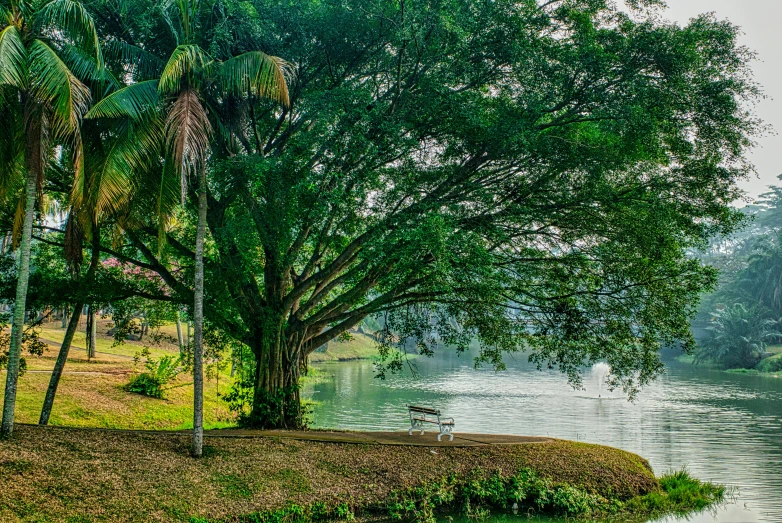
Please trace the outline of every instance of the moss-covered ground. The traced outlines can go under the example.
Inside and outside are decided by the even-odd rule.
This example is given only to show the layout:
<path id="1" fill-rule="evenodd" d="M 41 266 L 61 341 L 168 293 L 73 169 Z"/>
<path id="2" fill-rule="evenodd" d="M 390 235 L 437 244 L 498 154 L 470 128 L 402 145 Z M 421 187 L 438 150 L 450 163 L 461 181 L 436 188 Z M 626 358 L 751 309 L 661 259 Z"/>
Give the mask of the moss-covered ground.
<path id="1" fill-rule="evenodd" d="M 158 522 L 301 521 L 327 518 L 376 517 L 422 520 L 431 519 L 438 510 L 468 509 L 476 516 L 488 509 L 504 513 L 515 499 L 530 511 L 551 511 L 568 515 L 615 514 L 629 508 L 628 514 L 696 509 L 715 501 L 722 493 L 708 485 L 699 495 L 687 498 L 696 490 L 679 481 L 675 506 L 671 501 L 665 481 L 656 479 L 646 461 L 636 455 L 608 447 L 557 440 L 536 444 L 454 447 L 398 446 L 311 441 L 269 437 L 243 438 L 207 437 L 204 459 L 189 458 L 187 434 L 140 433 L 18 426 L 12 439 L 0 442 L 0 477 L 4 478 L 0 495 L 0 521 L 129 522 L 145 521 Z M 693 482 L 698 489 L 707 484 Z"/>

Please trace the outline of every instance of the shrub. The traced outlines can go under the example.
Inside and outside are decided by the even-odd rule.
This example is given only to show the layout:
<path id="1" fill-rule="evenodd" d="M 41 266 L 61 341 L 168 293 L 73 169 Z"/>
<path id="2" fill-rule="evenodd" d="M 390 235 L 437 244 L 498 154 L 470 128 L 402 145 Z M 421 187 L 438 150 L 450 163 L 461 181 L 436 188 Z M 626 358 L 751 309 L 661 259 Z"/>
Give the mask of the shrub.
<path id="1" fill-rule="evenodd" d="M 172 356 L 164 356 L 157 360 L 147 357 L 145 364 L 146 371 L 134 376 L 125 388 L 130 392 L 160 399 L 164 396 L 164 391 L 163 387 L 178 376 L 184 370 L 179 366 L 181 358 L 176 358 Z M 150 354 L 147 349 L 146 354 Z"/>
<path id="2" fill-rule="evenodd" d="M 782 355 L 764 359 L 760 361 L 756 367 L 757 370 L 761 372 L 771 373 L 776 372 L 782 372 Z"/>

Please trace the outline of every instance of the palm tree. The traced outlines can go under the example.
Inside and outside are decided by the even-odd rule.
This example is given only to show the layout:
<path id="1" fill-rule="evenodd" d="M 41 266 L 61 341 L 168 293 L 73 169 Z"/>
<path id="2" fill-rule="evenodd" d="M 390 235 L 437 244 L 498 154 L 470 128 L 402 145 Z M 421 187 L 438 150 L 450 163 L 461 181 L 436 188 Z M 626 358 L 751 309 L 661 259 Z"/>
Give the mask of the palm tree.
<path id="1" fill-rule="evenodd" d="M 772 339 L 778 339 L 781 335 L 776 329 L 779 323 L 768 318 L 761 307 L 753 305 L 748 307 L 741 303 L 737 303 L 732 306 L 716 312 L 712 314 L 712 325 L 706 329 L 710 332 L 705 339 L 700 342 L 698 351 L 695 356 L 696 363 L 706 360 L 717 362 L 729 369 L 736 368 L 754 368 L 760 360 L 765 351 L 767 342 Z"/>
<path id="2" fill-rule="evenodd" d="M 73 48 L 93 55 L 99 67 L 102 62 L 96 29 L 92 19 L 80 3 L 74 0 L 52 0 L 48 2 L 23 2 L 19 0 L 4 1 L 0 8 L 0 110 L 4 122 L 12 122 L 2 139 L 7 142 L 3 147 L 16 154 L 0 154 L 0 180 L 10 186 L 13 178 L 24 177 L 23 203 L 17 207 L 21 226 L 19 245 L 20 252 L 17 273 L 18 279 L 11 335 L 2 421 L 0 436 L 10 436 L 12 432 L 21 347 L 22 330 L 24 326 L 34 212 L 37 191 L 44 177 L 49 140 L 59 140 L 71 146 L 75 171 L 81 169 L 79 123 L 90 102 L 90 92 L 67 65 L 62 56 Z"/>
<path id="3" fill-rule="evenodd" d="M 194 423 L 192 453 L 196 457 L 202 456 L 203 436 L 203 321 L 204 285 L 204 244 L 206 228 L 208 183 L 206 170 L 213 128 L 206 102 L 209 97 L 254 96 L 272 99 L 287 107 L 289 100 L 285 77 L 286 63 L 281 59 L 255 50 L 222 61 L 212 58 L 197 42 L 196 31 L 200 0 L 177 0 L 175 8 L 180 21 L 179 30 L 170 25 L 179 43 L 168 57 L 159 77 L 134 83 L 110 95 L 93 107 L 88 117 L 129 118 L 139 123 L 156 119 L 163 122 L 164 150 L 167 158 L 180 178 L 182 204 L 186 198 L 189 178 L 196 177 L 197 210 L 193 320 Z M 132 57 L 137 70 L 152 70 L 152 67 L 139 66 L 139 62 L 150 60 L 148 53 L 126 44 L 126 56 Z"/>
<path id="4" fill-rule="evenodd" d="M 782 232 L 778 232 L 773 238 L 765 237 L 755 245 L 755 251 L 747 259 L 748 265 L 740 274 L 737 283 L 739 289 L 749 294 L 754 301 L 772 310 L 778 316 L 782 315 Z"/>

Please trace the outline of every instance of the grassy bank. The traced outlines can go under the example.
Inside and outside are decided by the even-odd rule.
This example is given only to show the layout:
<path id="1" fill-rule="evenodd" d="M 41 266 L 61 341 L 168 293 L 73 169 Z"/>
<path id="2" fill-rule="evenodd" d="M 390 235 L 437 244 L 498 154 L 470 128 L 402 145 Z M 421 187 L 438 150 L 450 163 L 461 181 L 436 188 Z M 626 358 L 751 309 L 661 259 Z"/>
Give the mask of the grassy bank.
<path id="1" fill-rule="evenodd" d="M 657 480 L 645 460 L 636 455 L 607 447 L 558 440 L 538 444 L 473 447 L 422 447 L 318 442 L 278 438 L 207 438 L 205 457 L 199 461 L 188 457 L 187 435 L 119 432 L 19 426 L 12 440 L 0 442 L 0 473 L 5 485 L 0 491 L 0 521 L 128 522 L 141 521 L 207 523 L 238 521 L 287 522 L 337 518 L 378 517 L 425 520 L 440 510 L 466 509 L 479 516 L 487 510 L 505 511 L 514 501 L 527 510 L 575 515 L 662 513 L 698 509 L 720 497 L 721 491 L 686 478 Z"/>
<path id="2" fill-rule="evenodd" d="M 772 378 L 778 378 L 782 377 L 782 353 L 779 352 L 779 346 L 775 346 L 771 356 L 763 359 L 759 362 L 755 368 L 746 368 L 726 369 L 717 363 L 707 361 L 696 363 L 693 355 L 685 355 L 677 356 L 676 360 L 681 363 L 696 364 L 708 368 L 732 374 L 738 374 L 753 375 Z"/>
<path id="3" fill-rule="evenodd" d="M 376 342 L 368 336 L 358 333 L 352 333 L 350 340 L 340 341 L 336 340 L 330 341 L 324 351 L 316 351 L 310 355 L 310 362 L 315 363 L 349 361 L 374 358 L 378 356 L 378 351 Z"/>

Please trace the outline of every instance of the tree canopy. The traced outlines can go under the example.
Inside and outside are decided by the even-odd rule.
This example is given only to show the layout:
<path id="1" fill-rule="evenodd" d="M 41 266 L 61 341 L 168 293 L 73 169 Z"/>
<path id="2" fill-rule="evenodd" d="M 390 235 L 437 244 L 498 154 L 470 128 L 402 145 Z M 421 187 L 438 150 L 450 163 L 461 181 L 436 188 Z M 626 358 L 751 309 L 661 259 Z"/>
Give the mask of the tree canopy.
<path id="1" fill-rule="evenodd" d="M 753 172 L 743 155 L 760 128 L 750 109 L 759 92 L 746 66 L 752 54 L 737 44 L 737 27 L 704 14 L 684 27 L 661 21 L 639 1 L 628 14 L 614 9 L 607 0 L 366 2 L 362 0 L 277 2 L 224 0 L 198 4 L 193 39 L 216 61 L 258 48 L 291 64 L 288 109 L 261 97 L 206 92 L 204 109 L 215 121 L 206 165 L 208 210 L 205 255 L 205 316 L 208 324 L 250 348 L 256 365 L 237 386 L 249 389 L 243 421 L 256 426 L 293 426 L 301 423 L 297 387 L 309 353 L 372 316 L 383 316 L 383 344 L 413 345 L 426 354 L 441 344 L 464 350 L 473 338 L 481 343 L 480 361 L 501 367 L 503 352 L 525 350 L 538 365 L 562 369 L 576 385 L 580 367 L 602 359 L 611 364 L 613 382 L 632 394 L 661 371 L 660 345 L 693 345 L 688 325 L 702 291 L 715 285 L 715 271 L 687 254 L 714 236 L 735 230 L 743 216 L 728 205 L 739 195 L 735 182 Z M 152 211 L 155 191 L 133 192 L 127 205 L 115 213 L 122 240 L 100 246 L 109 255 L 159 275 L 168 288 L 161 300 L 192 303 L 196 191 L 191 183 L 178 219 L 162 224 Z M 98 0 L 91 6 L 109 65 L 137 90 L 160 73 L 163 64 L 150 59 L 179 44 L 163 5 L 145 1 Z M 157 171 L 161 191 L 168 171 L 165 163 Z"/>

